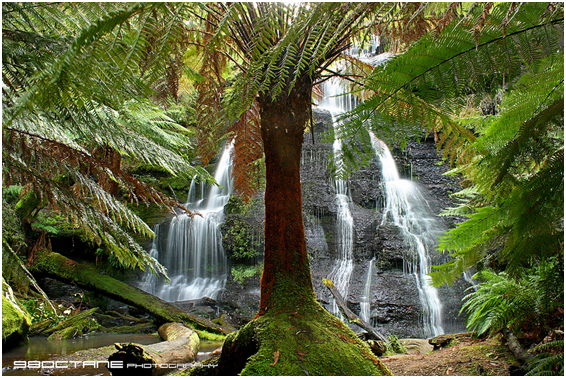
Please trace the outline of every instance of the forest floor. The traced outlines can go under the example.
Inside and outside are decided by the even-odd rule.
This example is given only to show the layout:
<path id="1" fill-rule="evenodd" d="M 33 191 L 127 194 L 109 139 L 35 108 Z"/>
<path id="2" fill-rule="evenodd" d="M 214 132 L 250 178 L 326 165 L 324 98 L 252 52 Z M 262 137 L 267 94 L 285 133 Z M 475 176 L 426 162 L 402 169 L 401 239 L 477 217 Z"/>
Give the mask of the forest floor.
<path id="1" fill-rule="evenodd" d="M 402 354 L 380 357 L 381 361 L 388 367 L 395 376 L 475 376 L 479 375 L 490 376 L 510 376 L 509 366 L 519 364 L 505 343 L 503 345 L 500 337 L 476 340 L 468 335 L 460 335 L 446 347 L 424 354 Z"/>

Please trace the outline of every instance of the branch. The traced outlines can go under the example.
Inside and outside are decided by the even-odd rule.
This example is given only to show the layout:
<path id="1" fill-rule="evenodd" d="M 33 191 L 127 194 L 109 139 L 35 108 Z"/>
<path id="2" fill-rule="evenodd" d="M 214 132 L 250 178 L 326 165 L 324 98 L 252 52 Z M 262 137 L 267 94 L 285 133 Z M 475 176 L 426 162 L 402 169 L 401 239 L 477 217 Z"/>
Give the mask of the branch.
<path id="1" fill-rule="evenodd" d="M 323 279 L 324 285 L 329 289 L 335 300 L 342 314 L 351 322 L 359 326 L 364 329 L 375 339 L 380 340 L 387 343 L 388 341 L 384 336 L 357 316 L 346 306 L 345 302 L 340 293 L 331 280 L 327 279 Z"/>
<path id="2" fill-rule="evenodd" d="M 330 68 L 327 68 L 323 69 L 329 72 L 335 76 L 337 76 L 341 78 L 349 81 L 362 87 L 366 87 L 365 86 L 364 84 L 357 81 L 348 76 L 344 75 L 329 69 Z M 361 77 L 363 76 L 357 75 L 350 75 L 353 76 L 357 77 Z"/>

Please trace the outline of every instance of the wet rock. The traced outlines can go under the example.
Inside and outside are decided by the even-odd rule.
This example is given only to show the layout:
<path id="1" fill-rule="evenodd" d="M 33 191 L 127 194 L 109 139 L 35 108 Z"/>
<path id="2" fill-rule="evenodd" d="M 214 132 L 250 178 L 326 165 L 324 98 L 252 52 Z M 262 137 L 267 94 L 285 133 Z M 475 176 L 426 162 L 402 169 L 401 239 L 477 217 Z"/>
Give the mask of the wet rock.
<path id="1" fill-rule="evenodd" d="M 433 345 L 434 349 L 438 349 L 448 344 L 454 339 L 453 336 L 447 335 L 439 335 L 428 340 L 429 344 Z"/>

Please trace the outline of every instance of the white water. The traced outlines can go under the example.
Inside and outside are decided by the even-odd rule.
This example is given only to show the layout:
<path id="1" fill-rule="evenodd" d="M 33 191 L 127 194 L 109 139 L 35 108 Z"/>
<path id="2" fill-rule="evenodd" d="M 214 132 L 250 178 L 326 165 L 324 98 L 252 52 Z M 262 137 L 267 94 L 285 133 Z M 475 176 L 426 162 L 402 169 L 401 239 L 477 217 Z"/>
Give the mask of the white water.
<path id="1" fill-rule="evenodd" d="M 373 273 L 372 268 L 375 257 L 370 260 L 367 272 L 362 295 L 360 299 L 360 318 L 367 323 L 370 324 L 371 307 L 371 301 L 372 293 L 371 289 L 372 281 L 372 275 Z"/>
<path id="2" fill-rule="evenodd" d="M 337 207 L 337 226 L 336 230 L 338 238 L 337 243 L 339 247 L 339 258 L 335 260 L 333 269 L 329 276 L 344 299 L 347 300 L 350 278 L 354 267 L 353 258 L 353 220 L 350 209 L 351 199 L 349 193 L 348 182 L 342 178 L 337 178 L 334 180 L 335 192 L 335 200 Z M 334 158 L 334 162 L 338 176 L 343 173 L 342 148 L 342 141 L 338 134 L 339 124 L 336 118 L 342 113 L 351 110 L 356 104 L 354 97 L 347 95 L 343 95 L 345 91 L 337 81 L 331 80 L 325 83 L 324 90 L 324 97 L 318 107 L 329 110 L 332 116 L 335 138 L 333 145 Z M 340 315 L 339 311 L 334 299 L 332 302 L 332 313 Z"/>
<path id="3" fill-rule="evenodd" d="M 429 337 L 439 335 L 444 333 L 442 325 L 442 305 L 439 299 L 437 291 L 431 284 L 428 274 L 430 270 L 429 265 L 429 251 L 434 248 L 435 241 L 441 230 L 437 222 L 431 214 L 427 202 L 413 182 L 400 178 L 395 162 L 386 144 L 380 140 L 370 131 L 372 145 L 382 165 L 382 182 L 385 192 L 386 202 L 382 217 L 382 224 L 393 224 L 399 227 L 405 240 L 409 247 L 409 253 L 405 254 L 404 272 L 414 276 L 419 293 L 419 297 L 424 309 L 424 336 Z"/>
<path id="4" fill-rule="evenodd" d="M 227 276 L 227 261 L 222 244 L 222 236 L 219 228 L 224 219 L 223 209 L 230 197 L 232 191 L 231 164 L 230 152 L 234 146 L 228 145 L 224 150 L 219 161 L 214 178 L 223 187 L 213 186 L 204 198 L 205 185 L 201 183 L 199 188 L 194 179 L 191 185 L 187 202 L 184 206 L 190 210 L 197 211 L 203 216 L 196 215 L 192 218 L 185 214 L 178 215 L 171 220 L 165 250 L 160 253 L 157 248 L 158 244 L 158 228 L 150 254 L 162 257 L 158 260 L 167 268 L 170 282 L 152 282 L 149 276 L 139 287 L 167 301 L 174 302 L 207 297 L 215 299 L 219 291 L 224 288 Z M 201 193 L 198 199 L 197 189 Z"/>

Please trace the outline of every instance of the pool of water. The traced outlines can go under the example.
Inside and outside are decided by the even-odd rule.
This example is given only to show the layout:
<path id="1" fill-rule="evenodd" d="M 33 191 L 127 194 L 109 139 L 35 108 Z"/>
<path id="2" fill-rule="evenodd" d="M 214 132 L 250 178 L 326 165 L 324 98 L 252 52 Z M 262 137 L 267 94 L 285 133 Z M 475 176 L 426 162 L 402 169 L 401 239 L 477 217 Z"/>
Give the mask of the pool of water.
<path id="1" fill-rule="evenodd" d="M 45 337 L 30 337 L 29 344 L 9 350 L 2 354 L 2 375 L 30 376 L 37 375 L 106 375 L 110 375 L 104 364 L 94 367 L 90 366 L 86 367 L 80 366 L 80 362 L 69 364 L 70 368 L 66 369 L 32 368 L 18 369 L 14 366 L 21 365 L 23 360 L 28 367 L 32 360 L 39 366 L 49 367 L 54 358 L 71 354 L 80 351 L 112 345 L 116 343 L 135 343 L 145 345 L 161 342 L 161 338 L 156 335 L 134 334 L 95 334 L 79 338 L 66 340 L 49 340 Z M 209 357 L 209 353 L 222 346 L 222 341 L 209 341 L 201 340 L 197 361 L 202 361 Z M 78 363 L 79 367 L 73 369 Z"/>
<path id="2" fill-rule="evenodd" d="M 12 349 L 2 354 L 2 375 L 22 375 L 26 376 L 33 375 L 110 375 L 104 364 L 99 364 L 99 367 L 90 367 L 71 368 L 76 365 L 72 363 L 69 369 L 44 369 L 38 368 L 14 369 L 18 364 L 22 365 L 22 361 L 26 361 L 25 365 L 29 367 L 30 361 L 37 361 L 38 366 L 49 366 L 50 362 L 44 362 L 57 357 L 67 355 L 84 350 L 112 345 L 116 343 L 125 343 L 129 342 L 146 345 L 161 342 L 161 338 L 156 335 L 132 334 L 97 334 L 68 340 L 49 340 L 45 337 L 31 337 L 28 345 L 23 346 Z M 222 342 L 201 341 L 198 361 L 205 359 L 208 353 L 221 346 Z"/>

